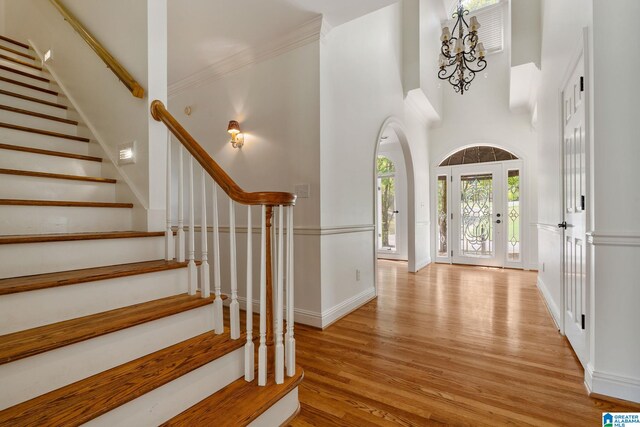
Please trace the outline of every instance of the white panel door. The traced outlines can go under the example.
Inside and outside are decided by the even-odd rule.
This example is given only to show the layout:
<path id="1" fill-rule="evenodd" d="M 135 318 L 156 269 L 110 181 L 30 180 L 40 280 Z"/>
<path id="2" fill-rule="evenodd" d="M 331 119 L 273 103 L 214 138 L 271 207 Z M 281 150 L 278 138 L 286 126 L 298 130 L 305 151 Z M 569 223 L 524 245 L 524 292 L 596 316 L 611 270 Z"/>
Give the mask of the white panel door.
<path id="1" fill-rule="evenodd" d="M 505 248 L 503 235 L 505 219 L 503 191 L 504 187 L 502 165 L 494 163 L 467 165 L 452 168 L 452 194 L 451 198 L 452 206 L 452 263 L 493 266 L 498 267 L 504 266 Z"/>
<path id="2" fill-rule="evenodd" d="M 585 107 L 583 86 L 584 60 L 580 58 L 563 92 L 563 155 L 564 221 L 560 226 L 564 226 L 564 260 L 563 264 L 564 298 L 565 303 L 564 318 L 565 333 L 582 364 L 586 367 L 587 355 L 586 336 L 585 332 L 588 284 L 586 278 L 586 151 L 587 147 L 585 123 Z"/>

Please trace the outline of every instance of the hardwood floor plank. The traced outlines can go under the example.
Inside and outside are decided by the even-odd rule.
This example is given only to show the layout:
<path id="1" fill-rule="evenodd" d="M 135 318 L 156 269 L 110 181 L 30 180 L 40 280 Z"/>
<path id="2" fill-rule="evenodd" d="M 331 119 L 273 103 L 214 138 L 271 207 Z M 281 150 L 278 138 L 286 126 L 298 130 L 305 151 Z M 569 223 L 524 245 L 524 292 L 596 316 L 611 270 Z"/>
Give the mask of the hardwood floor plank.
<path id="1" fill-rule="evenodd" d="M 588 397 L 584 384 L 584 372 L 566 339 L 558 333 L 536 286 L 536 272 L 432 264 L 415 275 L 407 273 L 405 262 L 379 261 L 379 297 L 322 331 L 301 325 L 296 326 L 297 361 L 307 374 L 300 388 L 301 414 L 289 424 L 295 426 L 340 426 L 391 425 L 423 426 L 428 425 L 468 425 L 599 426 L 603 411 L 640 411 L 640 405 L 619 401 L 613 402 Z"/>

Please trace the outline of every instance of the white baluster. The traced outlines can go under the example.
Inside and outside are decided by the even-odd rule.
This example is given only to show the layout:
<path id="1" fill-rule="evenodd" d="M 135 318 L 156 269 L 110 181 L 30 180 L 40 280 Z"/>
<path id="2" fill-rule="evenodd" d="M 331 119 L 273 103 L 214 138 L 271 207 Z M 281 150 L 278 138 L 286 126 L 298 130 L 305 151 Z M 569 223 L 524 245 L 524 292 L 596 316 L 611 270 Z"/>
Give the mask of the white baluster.
<path id="1" fill-rule="evenodd" d="M 208 236 L 207 221 L 206 217 L 207 213 L 206 208 L 206 182 L 205 177 L 206 173 L 203 167 L 202 169 L 201 180 L 201 251 L 200 282 L 200 287 L 203 298 L 209 298 L 211 293 L 210 284 L 210 276 L 208 258 Z"/>
<path id="2" fill-rule="evenodd" d="M 166 220 L 165 243 L 165 260 L 169 261 L 174 258 L 175 246 L 173 235 L 171 215 L 171 146 L 172 148 L 171 139 L 171 134 L 168 132 L 167 145 L 167 153 L 166 184 Z"/>
<path id="3" fill-rule="evenodd" d="M 276 339 L 275 352 L 275 382 L 281 385 L 284 381 L 284 356 L 283 333 L 283 248 L 283 226 L 284 208 L 280 204 L 278 211 L 278 227 L 277 262 L 276 307 L 275 313 L 276 325 L 275 335 Z"/>
<path id="4" fill-rule="evenodd" d="M 249 382 L 253 381 L 255 372 L 253 333 L 252 280 L 252 227 L 251 206 L 247 205 L 247 255 L 246 259 L 247 265 L 247 276 L 246 280 L 247 284 L 246 295 L 246 335 L 247 337 L 245 347 L 245 380 Z"/>
<path id="5" fill-rule="evenodd" d="M 258 385 L 265 386 L 267 381 L 267 357 L 266 334 L 266 254 L 266 206 L 263 205 L 261 212 L 262 223 L 261 228 L 261 244 L 260 281 L 260 322 L 259 339 L 258 364 Z"/>
<path id="6" fill-rule="evenodd" d="M 294 327 L 294 275 L 293 252 L 294 237 L 293 220 L 293 206 L 288 206 L 287 229 L 287 290 L 286 294 L 287 298 L 287 331 L 285 335 L 285 355 L 287 371 L 288 376 L 295 376 L 295 350 Z"/>
<path id="7" fill-rule="evenodd" d="M 233 200 L 229 199 L 230 205 L 229 203 L 230 247 L 230 276 L 231 292 L 230 315 L 230 319 L 231 339 L 237 339 L 240 337 L 240 321 L 239 306 L 237 296 L 237 281 L 236 240 L 235 217 L 235 209 Z"/>
<path id="8" fill-rule="evenodd" d="M 214 309 L 214 321 L 216 334 L 221 334 L 224 332 L 223 313 L 223 303 L 221 289 L 220 262 L 219 228 L 218 219 L 218 208 L 217 185 L 214 181 L 213 186 L 212 199 L 213 203 L 212 207 L 213 215 L 212 221 L 213 231 L 213 250 L 214 272 L 214 288 L 215 292 Z"/>
<path id="9" fill-rule="evenodd" d="M 190 295 L 195 295 L 197 288 L 197 271 L 195 263 L 195 235 L 194 212 L 194 193 L 193 170 L 193 157 L 189 155 L 189 230 L 188 273 L 188 291 Z"/>
<path id="10" fill-rule="evenodd" d="M 178 247 L 177 262 L 185 262 L 185 243 L 184 220 L 184 180 L 183 149 L 182 145 L 179 145 L 179 156 L 178 160 L 179 166 L 178 195 L 178 229 L 177 233 L 178 241 Z"/>

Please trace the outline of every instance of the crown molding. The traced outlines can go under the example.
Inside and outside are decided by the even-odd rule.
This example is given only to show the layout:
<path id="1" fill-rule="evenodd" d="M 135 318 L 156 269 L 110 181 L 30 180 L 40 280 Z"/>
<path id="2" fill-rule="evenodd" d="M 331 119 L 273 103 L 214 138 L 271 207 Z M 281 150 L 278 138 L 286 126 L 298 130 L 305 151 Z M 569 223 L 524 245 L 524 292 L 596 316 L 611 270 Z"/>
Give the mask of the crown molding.
<path id="1" fill-rule="evenodd" d="M 258 45 L 240 51 L 168 86 L 168 96 L 172 97 L 187 89 L 220 79 L 232 73 L 249 66 L 278 56 L 311 43 L 318 41 L 331 30 L 330 24 L 322 20 L 324 16 L 320 15 L 315 18 L 303 24 L 297 28 L 287 32 L 275 38 L 264 42 Z"/>

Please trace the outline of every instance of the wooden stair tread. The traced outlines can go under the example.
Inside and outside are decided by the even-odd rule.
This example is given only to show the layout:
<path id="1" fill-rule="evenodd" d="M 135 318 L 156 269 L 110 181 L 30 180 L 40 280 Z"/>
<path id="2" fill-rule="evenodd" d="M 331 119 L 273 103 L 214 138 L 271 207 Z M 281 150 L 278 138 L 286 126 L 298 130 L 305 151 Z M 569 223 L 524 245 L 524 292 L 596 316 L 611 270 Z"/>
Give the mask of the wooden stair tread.
<path id="1" fill-rule="evenodd" d="M 25 49 L 29 49 L 29 45 L 26 44 L 15 40 L 11 38 L 1 35 L 0 36 L 0 40 L 19 46 Z"/>
<path id="2" fill-rule="evenodd" d="M 170 270 L 181 268 L 185 268 L 188 264 L 187 262 L 157 260 L 155 261 L 150 261 L 74 270 L 3 279 L 0 279 L 0 295 L 4 295 L 62 286 L 72 285 L 96 281 Z"/>
<path id="3" fill-rule="evenodd" d="M 133 203 L 103 202 L 93 202 L 71 201 L 43 200 L 15 199 L 0 199 L 0 205 L 9 206 L 44 206 L 67 207 L 80 207 L 103 208 L 133 208 Z"/>
<path id="4" fill-rule="evenodd" d="M 12 79 L 0 76 L 0 81 L 27 88 L 33 90 L 38 91 L 52 95 L 57 96 L 59 95 L 59 93 L 55 91 L 26 83 Z"/>
<path id="5" fill-rule="evenodd" d="M 35 426 L 79 426 L 113 409 L 139 397 L 223 356 L 242 347 L 246 341 L 246 335 L 242 334 L 239 340 L 231 340 L 227 329 L 224 334 L 216 335 L 211 331 L 127 363 L 79 381 L 4 410 L 0 412 L 0 426 L 30 425 Z"/>
<path id="6" fill-rule="evenodd" d="M 34 128 L 16 125 L 0 122 L 0 127 L 12 129 L 26 132 L 33 133 L 54 137 L 72 140 L 83 142 L 90 142 L 89 138 L 82 137 L 55 132 Z"/>
<path id="7" fill-rule="evenodd" d="M 19 70 L 0 64 L 0 70 L 2 70 L 21 75 L 30 78 L 44 82 L 50 83 L 50 80 L 44 77 L 38 76 Z"/>
<path id="8" fill-rule="evenodd" d="M 99 232 L 77 233 L 46 234 L 34 235 L 0 235 L 0 244 L 35 243 L 50 242 L 69 241 L 92 240 L 108 239 L 131 238 L 160 237 L 166 234 L 162 232 L 124 231 L 118 231 L 116 232 Z"/>
<path id="9" fill-rule="evenodd" d="M 0 45 L 0 49 L 11 53 L 17 55 L 27 58 L 34 61 L 37 59 L 36 57 L 27 53 L 21 52 L 17 50 L 10 48 L 6 46 Z"/>
<path id="10" fill-rule="evenodd" d="M 42 67 L 14 58 L 11 57 L 3 54 L 0 54 L 0 59 L 6 60 L 17 64 L 35 69 L 39 71 L 42 71 Z"/>
<path id="11" fill-rule="evenodd" d="M 71 153 L 40 149 L 36 148 L 20 146 L 8 144 L 0 143 L 0 149 L 11 150 L 16 151 L 27 152 L 37 154 L 45 155 L 68 158 L 90 161 L 98 162 L 102 162 L 102 159 L 98 157 L 88 156 Z"/>
<path id="12" fill-rule="evenodd" d="M 12 62 L 20 65 L 23 66 L 35 69 L 35 70 L 42 71 L 42 67 L 13 57 L 5 55 L 0 53 L 0 59 Z"/>
<path id="13" fill-rule="evenodd" d="M 0 168 L 0 174 L 15 175 L 37 177 L 57 179 L 80 181 L 114 184 L 117 183 L 116 179 L 97 177 L 74 175 L 58 174 L 54 173 L 30 171 Z"/>
<path id="14" fill-rule="evenodd" d="M 0 104 L 0 110 L 3 110 L 15 113 L 26 115 L 59 122 L 77 126 L 79 122 L 55 116 L 54 116 L 18 108 L 6 105 Z"/>
<path id="15" fill-rule="evenodd" d="M 303 371 L 298 365 L 294 377 L 285 377 L 284 384 L 276 384 L 272 376 L 265 387 L 259 387 L 256 380 L 247 383 L 242 377 L 161 425 L 161 427 L 178 426 L 194 426 L 198 425 L 222 427 L 227 426 L 232 427 L 248 425 L 278 401 L 300 384 L 304 375 Z"/>
<path id="16" fill-rule="evenodd" d="M 207 305 L 213 303 L 213 297 L 207 298 L 202 298 L 197 294 L 193 296 L 186 294 L 178 295 L 73 319 L 0 336 L 0 365 L 100 336 Z"/>
<path id="17" fill-rule="evenodd" d="M 57 108 L 64 109 L 68 109 L 68 107 L 64 105 L 55 103 L 24 95 L 4 90 L 0 89 L 0 94 L 17 98 L 46 105 Z"/>

